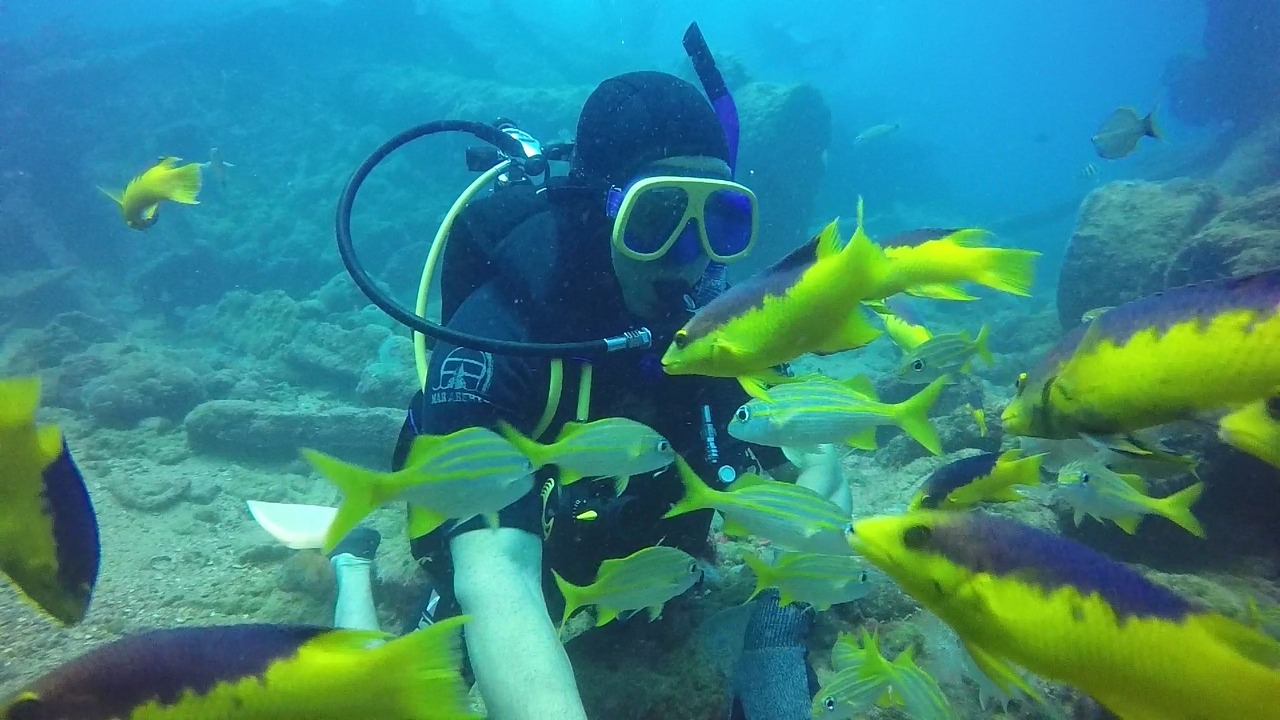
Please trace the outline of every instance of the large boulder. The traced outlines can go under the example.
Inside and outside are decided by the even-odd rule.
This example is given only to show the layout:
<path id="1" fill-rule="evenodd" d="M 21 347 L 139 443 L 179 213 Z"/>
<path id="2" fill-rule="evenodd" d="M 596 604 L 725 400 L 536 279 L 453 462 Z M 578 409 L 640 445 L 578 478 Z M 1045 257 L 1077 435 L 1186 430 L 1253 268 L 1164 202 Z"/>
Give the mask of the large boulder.
<path id="1" fill-rule="evenodd" d="M 1280 184 L 1263 188 L 1247 196 L 1233 201 L 1190 240 L 1169 263 L 1165 280 L 1166 287 L 1174 287 L 1204 280 L 1247 275 L 1280 266 Z"/>
<path id="2" fill-rule="evenodd" d="M 198 406 L 187 415 L 184 423 L 189 445 L 195 452 L 221 456 L 252 463 L 282 462 L 298 458 L 298 448 L 308 447 L 376 468 L 387 469 L 404 416 L 403 411 L 387 408 L 366 409 L 349 406 L 299 402 L 254 402 L 242 400 L 214 400 Z"/>
<path id="3" fill-rule="evenodd" d="M 1080 210 L 1078 221 L 1064 259 L 1059 279 L 1057 303 L 1060 322 L 1064 328 L 1076 326 L 1085 311 L 1102 306 L 1112 306 L 1165 289 L 1165 276 L 1171 262 L 1214 217 L 1225 204 L 1224 198 L 1212 185 L 1187 181 L 1174 181 L 1166 183 L 1130 182 L 1110 183 L 1087 196 Z"/>

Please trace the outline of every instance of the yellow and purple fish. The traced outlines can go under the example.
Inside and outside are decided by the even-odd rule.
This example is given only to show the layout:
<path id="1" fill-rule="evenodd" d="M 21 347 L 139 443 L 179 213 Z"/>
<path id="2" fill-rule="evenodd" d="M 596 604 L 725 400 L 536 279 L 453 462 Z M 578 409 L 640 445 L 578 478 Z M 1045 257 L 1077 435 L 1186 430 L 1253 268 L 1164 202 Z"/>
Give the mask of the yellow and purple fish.
<path id="1" fill-rule="evenodd" d="M 197 196 L 201 188 L 201 163 L 189 163 L 179 167 L 180 157 L 161 157 L 157 163 L 130 181 L 121 193 L 99 188 L 118 205 L 125 223 L 132 229 L 145 230 L 152 226 L 158 218 L 158 209 L 161 202 L 168 201 L 184 204 L 199 204 Z"/>
<path id="2" fill-rule="evenodd" d="M 1025 499 L 1014 487 L 1039 485 L 1042 456 L 1021 457 L 1019 450 L 1011 450 L 1002 454 L 982 453 L 954 461 L 934 471 L 923 483 L 908 506 L 910 510 L 921 509 L 960 510 L 967 509 L 981 502 L 1011 502 Z"/>
<path id="3" fill-rule="evenodd" d="M 1034 263 L 1040 252 L 983 246 L 981 242 L 991 235 L 988 231 L 975 228 L 950 229 L 938 228 L 924 228 L 895 236 L 883 251 L 886 262 L 876 263 L 874 278 L 865 292 L 868 299 L 886 298 L 901 293 L 927 298 L 962 301 L 976 299 L 958 284 L 969 282 L 1016 295 L 1028 296 L 1034 279 Z"/>
<path id="4" fill-rule="evenodd" d="M 1280 398 L 1272 396 L 1242 406 L 1222 417 L 1218 424 L 1218 435 L 1221 440 L 1234 447 L 1276 467 L 1280 467 Z"/>
<path id="5" fill-rule="evenodd" d="M 733 286 L 698 311 L 676 335 L 661 359 L 665 373 L 673 375 L 697 374 L 718 377 L 754 377 L 807 353 L 834 353 L 864 346 L 882 333 L 872 325 L 861 303 L 880 251 L 863 231 L 861 206 L 859 202 L 859 223 L 851 240 L 841 249 L 837 222 L 829 223 L 817 236 L 770 267 Z"/>
<path id="6" fill-rule="evenodd" d="M 1153 720 L 1203 720 L 1207 718 L 1280 718 L 1280 643 L 1259 631 L 1195 605 L 1166 588 L 1076 541 L 1004 518 L 971 512 L 918 511 L 896 516 L 880 516 L 857 521 L 849 535 L 850 545 L 955 630 L 981 669 L 1003 688 L 1014 686 L 1039 697 L 1016 672 L 1015 665 L 1047 678 L 1071 684 L 1122 718 Z"/>
<path id="7" fill-rule="evenodd" d="M 1195 417 L 1199 413 L 1233 407 L 1271 396 L 1280 383 L 1280 270 L 1239 278 L 1214 281 L 1177 288 L 1119 305 L 1067 335 L 1042 363 L 1040 372 L 1020 378 L 1018 393 L 1002 414 L 1003 429 L 1014 434 L 1048 438 L 1070 438 L 1079 434 L 1112 435 Z M 1076 332 L 1084 333 L 1073 348 L 1069 345 Z M 1068 359 L 1057 362 L 1069 350 Z"/>
<path id="8" fill-rule="evenodd" d="M 0 571 L 10 577 L 24 596 L 62 624 L 73 625 L 81 621 L 87 612 L 99 569 L 100 551 L 97 521 L 86 486 L 58 427 L 36 424 L 35 416 L 39 402 L 40 380 L 34 377 L 0 379 L 0 507 Z"/>
<path id="9" fill-rule="evenodd" d="M 0 708 L 0 720 L 347 720 L 469 720 L 481 717 L 468 710 L 467 687 L 460 674 L 460 633 L 465 617 L 454 617 L 388 642 L 382 633 L 309 626 L 263 624 L 172 628 L 130 636 L 98 648 L 36 680 Z"/>

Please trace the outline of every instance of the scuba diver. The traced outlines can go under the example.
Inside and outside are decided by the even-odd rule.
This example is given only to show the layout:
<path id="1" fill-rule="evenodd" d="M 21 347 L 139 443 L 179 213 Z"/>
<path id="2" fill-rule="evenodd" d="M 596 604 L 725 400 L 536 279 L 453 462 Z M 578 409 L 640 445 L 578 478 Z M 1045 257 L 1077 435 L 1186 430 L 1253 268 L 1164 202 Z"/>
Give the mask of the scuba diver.
<path id="1" fill-rule="evenodd" d="M 692 311 L 723 287 L 724 264 L 742 258 L 753 246 L 758 226 L 754 193 L 731 179 L 736 150 L 736 114 L 731 133 L 697 86 L 669 74 L 644 70 L 611 77 L 594 89 L 581 110 L 568 175 L 543 184 L 513 183 L 467 205 L 452 222 L 443 259 L 441 326 L 459 336 L 512 344 L 552 344 L 599 337 L 644 323 L 656 348 L 550 361 L 545 355 L 497 352 L 438 339 L 424 365 L 424 382 L 409 407 L 392 462 L 402 468 L 414 437 L 506 422 L 528 436 L 548 443 L 566 422 L 625 416 L 661 432 L 707 483 L 722 490 L 745 472 L 762 472 L 804 484 L 848 510 L 851 501 L 835 452 L 790 453 L 796 467 L 777 448 L 749 445 L 727 435 L 726 424 L 747 397 L 735 379 L 664 375 L 658 356 Z M 572 670 L 553 620 L 563 611 L 551 569 L 573 584 L 589 584 L 601 563 L 659 543 L 709 558 L 710 510 L 661 519 L 684 492 L 675 468 L 629 483 L 620 495 L 604 481 L 557 484 L 554 465 L 537 471 L 531 493 L 500 511 L 496 528 L 477 517 L 418 535 L 410 509 L 411 551 L 431 578 L 433 590 L 422 623 L 464 612 L 467 658 L 491 717 L 505 720 L 586 718 Z M 807 719 L 816 680 L 807 662 L 806 642 L 815 613 L 802 603 L 779 607 L 776 590 L 756 598 L 730 692 L 733 720 Z M 367 568 L 380 539 L 375 530 L 354 529 L 330 555 L 338 576 L 337 626 L 377 628 Z"/>

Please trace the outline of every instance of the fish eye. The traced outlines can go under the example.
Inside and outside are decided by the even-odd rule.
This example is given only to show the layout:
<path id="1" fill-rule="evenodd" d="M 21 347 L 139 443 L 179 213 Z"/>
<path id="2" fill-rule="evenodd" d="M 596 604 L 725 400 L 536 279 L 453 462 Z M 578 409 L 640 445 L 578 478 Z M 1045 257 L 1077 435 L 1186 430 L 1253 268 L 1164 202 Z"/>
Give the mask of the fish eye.
<path id="1" fill-rule="evenodd" d="M 698 567 L 698 563 L 694 562 L 689 564 L 689 573 L 693 574 L 697 573 L 699 568 Z"/>
<path id="2" fill-rule="evenodd" d="M 867 582 L 869 577 L 867 572 L 863 571 L 860 575 L 859 582 L 863 583 Z"/>
<path id="3" fill-rule="evenodd" d="M 687 347 L 689 340 L 687 331 L 683 330 L 678 330 L 673 339 L 674 344 L 677 349 L 683 349 Z"/>
<path id="4" fill-rule="evenodd" d="M 1028 377 L 1026 372 L 1021 372 L 1018 377 L 1015 384 L 1016 389 L 1020 392 L 1026 388 L 1027 382 Z"/>
<path id="5" fill-rule="evenodd" d="M 925 370 L 925 361 L 922 359 L 917 359 L 911 365 L 912 369 L 918 372 Z"/>
<path id="6" fill-rule="evenodd" d="M 744 405 L 735 412 L 734 420 L 744 423 L 750 419 L 751 415 L 750 410 Z"/>
<path id="7" fill-rule="evenodd" d="M 924 548 L 931 538 L 932 532 L 931 528 L 926 525 L 914 525 L 906 530 L 903 534 L 902 539 L 903 545 L 910 550 L 919 550 Z"/>
<path id="8" fill-rule="evenodd" d="M 1090 480 L 1090 474 L 1086 471 L 1081 471 L 1079 475 L 1080 482 L 1083 484 L 1087 484 Z"/>
<path id="9" fill-rule="evenodd" d="M 828 711 L 834 711 L 836 708 L 836 699 L 832 696 L 826 696 L 823 701 L 823 708 Z"/>
<path id="10" fill-rule="evenodd" d="M 665 439 L 660 439 L 657 444 L 657 451 L 660 453 L 665 453 L 671 450 L 671 446 L 669 442 Z"/>

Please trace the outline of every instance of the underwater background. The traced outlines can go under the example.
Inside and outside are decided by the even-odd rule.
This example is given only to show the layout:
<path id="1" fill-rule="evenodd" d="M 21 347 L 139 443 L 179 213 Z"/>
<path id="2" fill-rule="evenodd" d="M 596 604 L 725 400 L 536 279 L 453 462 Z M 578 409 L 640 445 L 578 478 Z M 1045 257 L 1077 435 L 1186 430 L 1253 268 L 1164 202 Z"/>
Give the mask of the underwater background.
<path id="1" fill-rule="evenodd" d="M 303 444 L 375 467 L 386 467 L 415 382 L 408 334 L 361 297 L 339 263 L 333 232 L 334 204 L 351 170 L 387 137 L 429 119 L 512 120 L 545 143 L 571 141 L 580 105 L 599 81 L 619 72 L 651 68 L 693 78 L 679 39 L 691 20 L 700 24 L 742 113 L 743 147 L 738 178 L 761 198 L 762 246 L 731 273 L 737 279 L 778 259 L 836 216 L 851 219 L 861 195 L 872 238 L 923 227 L 987 227 L 1000 245 L 1040 251 L 1036 285 L 1029 299 L 985 293 L 977 305 L 932 303 L 917 310 L 935 333 L 990 327 L 994 364 L 979 364 L 934 407 L 945 455 L 936 458 L 896 430 L 881 428 L 880 449 L 845 457 L 858 515 L 901 510 L 923 478 L 962 451 L 1015 447 L 998 426 L 1016 378 L 1087 311 L 1189 283 L 1280 266 L 1280 1 L 1190 0 L 1050 3 L 913 1 L 772 3 L 699 0 L 515 2 L 149 1 L 0 5 L 0 376 L 38 374 L 44 383 L 41 420 L 59 424 L 73 447 L 97 508 L 103 537 L 103 569 L 88 619 L 73 629 L 54 628 L 0 583 L 0 697 L 86 649 L 137 630 L 186 624 L 332 621 L 333 577 L 323 554 L 284 548 L 253 522 L 245 500 L 334 505 L 338 496 L 297 457 Z M 1195 508 L 1208 540 L 1153 519 L 1135 536 L 1103 523 L 1076 524 L 1061 502 L 1021 503 L 1017 518 L 1068 534 L 1227 614 L 1243 616 L 1247 598 L 1280 603 L 1280 473 L 1191 423 L 1163 440 L 1200 460 L 1206 492 Z M 712 592 L 673 602 L 659 623 L 633 622 L 576 637 L 568 646 L 589 713 L 598 718 L 718 718 L 738 619 L 728 611 L 754 587 L 740 560 L 753 544 L 724 541 Z M 364 189 L 352 223 L 366 267 L 404 303 L 411 302 L 431 238 L 448 207 L 474 177 L 464 166 L 465 139 L 417 142 L 378 169 Z M 896 651 L 913 643 L 961 717 L 989 717 L 945 630 L 915 614 L 914 602 L 886 581 L 865 598 L 823 613 L 813 643 L 819 665 L 838 631 L 878 626 L 883 645 Z M 155 226 L 136 233 L 98 187 L 118 188 L 162 155 L 203 163 L 217 157 L 196 206 L 165 205 Z M 385 628 L 399 628 L 420 603 L 424 581 L 410 558 L 400 510 L 383 510 L 375 592 Z M 1099 158 L 1089 138 L 1122 105 L 1158 114 L 1163 140 L 1147 138 L 1121 160 Z M 886 338 L 861 351 L 808 362 L 828 374 L 888 376 L 901 354 Z M 1051 696 L 1064 717 L 1092 717 L 1086 703 L 1061 686 Z M 1051 717 L 1050 708 L 1013 703 L 1014 717 Z M 884 380 L 881 396 L 901 400 L 914 390 Z"/>

